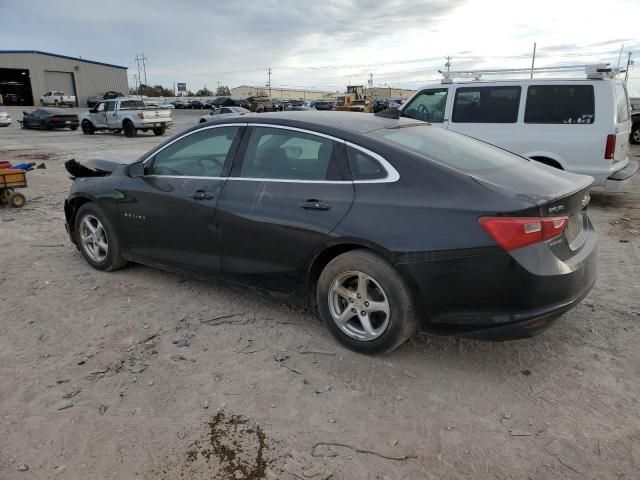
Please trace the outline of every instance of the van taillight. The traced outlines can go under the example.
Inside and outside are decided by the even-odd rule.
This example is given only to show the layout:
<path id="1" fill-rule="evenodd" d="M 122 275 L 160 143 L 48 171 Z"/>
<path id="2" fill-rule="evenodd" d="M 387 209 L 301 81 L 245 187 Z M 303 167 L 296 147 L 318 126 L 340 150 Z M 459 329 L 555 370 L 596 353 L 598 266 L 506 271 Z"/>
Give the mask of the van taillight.
<path id="1" fill-rule="evenodd" d="M 607 136 L 605 151 L 605 159 L 612 159 L 614 158 L 616 142 L 616 135 L 612 134 L 611 134 Z"/>
<path id="2" fill-rule="evenodd" d="M 568 216 L 561 216 L 559 217 L 546 217 L 542 218 L 534 217 L 481 217 L 477 220 L 480 225 L 504 250 L 508 251 L 520 248 L 551 239 L 561 235 L 568 223 Z"/>

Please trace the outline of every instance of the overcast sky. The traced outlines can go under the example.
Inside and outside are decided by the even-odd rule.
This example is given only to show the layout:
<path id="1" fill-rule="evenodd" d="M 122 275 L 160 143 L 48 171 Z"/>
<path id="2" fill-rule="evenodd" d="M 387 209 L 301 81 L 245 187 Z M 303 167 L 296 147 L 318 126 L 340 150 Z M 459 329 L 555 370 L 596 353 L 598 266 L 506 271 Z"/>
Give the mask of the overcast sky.
<path id="1" fill-rule="evenodd" d="M 374 84 L 411 88 L 439 78 L 438 68 L 443 68 L 446 55 L 452 56 L 452 69 L 487 67 L 530 67 L 533 42 L 538 44 L 537 66 L 605 61 L 617 63 L 621 44 L 636 57 L 637 65 L 631 72 L 630 92 L 640 94 L 640 0 L 610 0 L 606 2 L 558 0 L 503 1 L 499 0 L 320 0 L 238 0 L 216 1 L 194 0 L 111 0 L 107 2 L 88 0 L 0 0 L 0 49 L 33 49 L 111 63 L 129 67 L 130 85 L 137 70 L 134 58 L 141 52 L 147 57 L 147 75 L 149 83 L 171 87 L 174 82 L 186 82 L 193 91 L 205 85 L 213 89 L 220 82 L 231 87 L 244 84 L 263 85 L 267 82 L 266 67 L 272 67 L 272 85 L 327 90 L 344 90 L 346 84 L 366 84 L 371 72 Z"/>

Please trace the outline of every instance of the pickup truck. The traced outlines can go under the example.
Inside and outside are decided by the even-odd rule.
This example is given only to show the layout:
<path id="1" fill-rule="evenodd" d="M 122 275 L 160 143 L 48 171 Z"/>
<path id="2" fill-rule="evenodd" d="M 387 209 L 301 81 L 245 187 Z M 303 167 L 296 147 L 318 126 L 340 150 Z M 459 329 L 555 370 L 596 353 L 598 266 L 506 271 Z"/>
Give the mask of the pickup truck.
<path id="1" fill-rule="evenodd" d="M 81 116 L 80 125 L 84 134 L 89 135 L 93 134 L 97 131 L 111 131 L 117 133 L 123 132 L 126 137 L 136 137 L 138 129 L 144 132 L 151 130 L 157 136 L 161 136 L 172 123 L 171 111 L 162 109 L 147 108 L 142 100 L 133 98 L 117 98 L 100 102 L 93 108 Z"/>
<path id="2" fill-rule="evenodd" d="M 76 97 L 71 95 L 66 95 L 66 93 L 58 91 L 51 91 L 44 94 L 40 99 L 40 103 L 42 106 L 53 105 L 56 107 L 67 105 L 71 107 L 76 105 Z"/>

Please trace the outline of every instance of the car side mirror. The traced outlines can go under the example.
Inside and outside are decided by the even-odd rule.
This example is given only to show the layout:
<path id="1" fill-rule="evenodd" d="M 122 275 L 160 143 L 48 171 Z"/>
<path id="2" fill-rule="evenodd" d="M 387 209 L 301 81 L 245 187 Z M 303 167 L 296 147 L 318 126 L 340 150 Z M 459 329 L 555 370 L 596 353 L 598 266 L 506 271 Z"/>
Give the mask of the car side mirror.
<path id="1" fill-rule="evenodd" d="M 127 175 L 130 177 L 134 178 L 143 177 L 145 172 L 144 166 L 143 162 L 137 162 L 132 164 L 127 167 Z"/>

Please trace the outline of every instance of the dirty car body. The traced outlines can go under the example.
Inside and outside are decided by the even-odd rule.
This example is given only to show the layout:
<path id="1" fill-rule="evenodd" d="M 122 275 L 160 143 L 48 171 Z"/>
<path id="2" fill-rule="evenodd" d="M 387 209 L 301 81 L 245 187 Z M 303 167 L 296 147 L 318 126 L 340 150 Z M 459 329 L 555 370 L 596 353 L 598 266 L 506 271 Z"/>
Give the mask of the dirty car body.
<path id="1" fill-rule="evenodd" d="M 75 215 L 88 201 L 99 205 L 112 226 L 125 260 L 177 271 L 224 278 L 317 305 L 324 300 L 315 294 L 323 273 L 336 258 L 355 250 L 380 259 L 406 288 L 418 325 L 425 331 L 485 339 L 500 340 L 532 336 L 546 329 L 554 320 L 579 302 L 590 290 L 596 279 L 597 238 L 587 212 L 592 178 L 555 170 L 476 140 L 407 119 L 389 119 L 344 112 L 286 112 L 211 121 L 183 132 L 133 162 L 97 160 L 82 165 L 68 161 L 68 170 L 76 177 L 65 205 L 66 223 L 72 242 L 79 244 Z M 208 152 L 189 167 L 180 166 L 180 151 L 193 155 L 196 135 L 206 139 L 213 135 Z M 321 153 L 330 148 L 332 153 L 324 158 Z M 318 177 L 318 162 L 325 162 Z"/>

